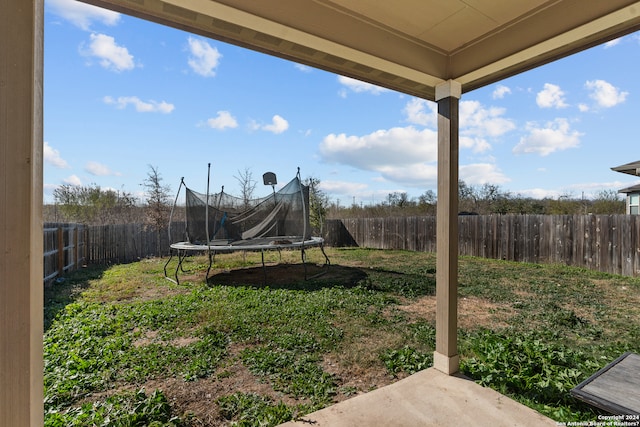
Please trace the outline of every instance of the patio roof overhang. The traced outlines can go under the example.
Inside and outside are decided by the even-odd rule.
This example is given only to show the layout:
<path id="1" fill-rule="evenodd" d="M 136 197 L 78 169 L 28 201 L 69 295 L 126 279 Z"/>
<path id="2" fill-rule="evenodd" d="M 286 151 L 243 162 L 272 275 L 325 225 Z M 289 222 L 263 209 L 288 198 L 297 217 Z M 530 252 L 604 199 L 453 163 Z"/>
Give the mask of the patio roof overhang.
<path id="1" fill-rule="evenodd" d="M 270 1 L 234 0 L 81 0 L 100 6 L 339 74 L 433 101 L 435 97 L 435 87 L 444 81 L 454 80 L 460 83 L 464 93 L 640 29 L 640 2 L 627 0 L 522 0 L 509 2 L 494 0 L 408 0 L 392 1 L 342 0 L 286 0 Z"/>
<path id="2" fill-rule="evenodd" d="M 375 84 L 411 95 L 438 102 L 438 181 L 438 247 L 436 368 L 451 372 L 456 370 L 457 235 L 458 101 L 461 94 L 640 29 L 640 1 L 620 0 L 402 0 L 394 1 L 348 0 L 84 0 L 89 3 Z M 0 276 L 0 324 L 0 425 L 42 425 L 42 168 L 43 0 L 0 2 L 0 143 Z"/>

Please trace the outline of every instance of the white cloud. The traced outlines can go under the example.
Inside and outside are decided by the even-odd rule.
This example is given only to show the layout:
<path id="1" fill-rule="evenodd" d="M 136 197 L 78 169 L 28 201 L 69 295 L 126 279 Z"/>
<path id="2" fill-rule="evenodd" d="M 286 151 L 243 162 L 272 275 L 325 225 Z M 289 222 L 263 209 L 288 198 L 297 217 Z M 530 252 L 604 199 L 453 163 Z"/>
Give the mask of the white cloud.
<path id="1" fill-rule="evenodd" d="M 267 125 L 261 126 L 261 129 L 267 131 L 277 134 L 283 133 L 285 131 L 289 128 L 289 124 L 287 120 L 278 115 L 274 115 L 272 119 L 272 123 Z"/>
<path id="2" fill-rule="evenodd" d="M 495 99 L 500 99 L 504 98 L 505 95 L 510 94 L 511 94 L 511 90 L 509 87 L 499 84 L 498 84 L 496 88 L 492 94 L 492 98 Z"/>
<path id="3" fill-rule="evenodd" d="M 84 30 L 90 30 L 91 25 L 94 21 L 105 25 L 112 26 L 118 24 L 121 16 L 119 13 L 94 6 L 74 0 L 48 0 L 44 3 L 52 13 L 61 17 L 69 21 L 78 27 Z"/>
<path id="4" fill-rule="evenodd" d="M 574 194 L 583 195 L 587 199 L 592 199 L 598 196 L 599 191 L 612 190 L 616 191 L 619 189 L 629 184 L 621 181 L 611 181 L 609 182 L 592 182 L 573 184 L 569 185 L 565 188 L 552 190 L 541 188 L 534 188 L 518 191 L 518 194 L 527 197 L 531 197 L 535 199 L 542 199 L 546 198 L 553 199 L 557 199 L 560 197 L 569 195 L 573 197 Z"/>
<path id="5" fill-rule="evenodd" d="M 625 101 L 625 100 L 629 92 L 623 92 L 609 83 L 603 80 L 596 80 L 592 81 L 587 81 L 584 86 L 591 91 L 589 96 L 596 101 L 597 105 L 601 107 L 608 108 L 612 107 Z"/>
<path id="6" fill-rule="evenodd" d="M 364 136 L 348 136 L 344 134 L 331 134 L 325 137 L 319 147 L 319 152 L 322 159 L 327 162 L 345 164 L 361 170 L 379 172 L 385 180 L 405 183 L 409 185 L 432 184 L 436 174 L 434 165 L 437 160 L 437 132 L 429 129 L 418 130 L 413 127 L 398 127 L 387 130 L 380 130 Z"/>
<path id="7" fill-rule="evenodd" d="M 403 167 L 387 166 L 383 166 L 377 169 L 386 180 L 387 180 L 412 186 L 433 186 L 437 184 L 437 164 L 415 163 Z"/>
<path id="8" fill-rule="evenodd" d="M 360 136 L 348 136 L 344 134 L 331 134 L 325 137 L 320 146 L 320 154 L 326 162 L 347 164 L 365 170 L 378 170 L 390 167 L 405 167 L 416 163 L 427 162 L 435 162 L 437 158 L 437 133 L 431 129 L 418 130 L 412 127 L 399 127 L 386 130 L 379 130 L 368 135 Z"/>
<path id="9" fill-rule="evenodd" d="M 75 174 L 63 179 L 63 183 L 75 186 L 81 186 L 82 184 L 82 182 L 79 177 L 78 178 Z"/>
<path id="10" fill-rule="evenodd" d="M 188 60 L 188 64 L 195 73 L 205 77 L 211 77 L 215 76 L 215 68 L 219 65 L 219 61 L 222 56 L 216 48 L 211 46 L 207 41 L 189 37 L 188 42 L 190 55 Z"/>
<path id="11" fill-rule="evenodd" d="M 412 98 L 406 105 L 403 111 L 406 114 L 408 123 L 416 124 L 433 128 L 437 128 L 437 104 L 420 98 Z"/>
<path id="12" fill-rule="evenodd" d="M 495 164 L 485 163 L 480 163 L 476 164 L 460 165 L 459 174 L 460 178 L 470 185 L 482 185 L 487 183 L 496 184 L 501 184 L 511 181 L 508 177 L 503 174 Z"/>
<path id="13" fill-rule="evenodd" d="M 129 70 L 135 68 L 134 58 L 128 51 L 126 47 L 117 45 L 113 37 L 102 34 L 91 33 L 90 38 L 88 49 L 82 49 L 84 54 L 90 56 L 97 57 L 101 66 L 109 70 L 119 72 Z"/>
<path id="14" fill-rule="evenodd" d="M 93 161 L 89 161 L 85 166 L 85 171 L 95 176 L 109 176 L 111 175 L 118 176 L 122 175 L 118 172 L 114 172 L 110 170 L 107 166 L 97 162 Z"/>
<path id="15" fill-rule="evenodd" d="M 370 93 L 375 95 L 379 95 L 381 93 L 388 92 L 389 90 L 385 88 L 351 78 L 343 76 L 338 76 L 338 82 L 349 90 L 356 93 Z M 345 91 L 340 92 L 342 97 L 347 96 Z"/>
<path id="16" fill-rule="evenodd" d="M 340 181 L 322 180 L 319 185 L 319 189 L 325 192 L 333 194 L 353 196 L 359 196 L 369 188 L 366 184 L 353 182 Z"/>
<path id="17" fill-rule="evenodd" d="M 207 125 L 212 128 L 222 130 L 226 128 L 237 128 L 238 124 L 235 118 L 227 111 L 218 111 L 216 117 L 210 118 L 207 121 Z"/>
<path id="18" fill-rule="evenodd" d="M 581 103 L 577 105 L 580 112 L 586 112 L 590 110 L 589 106 L 587 104 Z"/>
<path id="19" fill-rule="evenodd" d="M 294 65 L 297 70 L 307 73 L 309 73 L 313 71 L 313 68 L 305 65 L 303 64 L 295 63 Z"/>
<path id="20" fill-rule="evenodd" d="M 459 136 L 459 146 L 462 148 L 467 148 L 471 150 L 475 153 L 481 153 L 492 149 L 491 144 L 487 140 L 483 138 L 475 137 Z"/>
<path id="21" fill-rule="evenodd" d="M 524 153 L 534 153 L 542 156 L 546 156 L 554 152 L 568 149 L 578 147 L 580 142 L 581 133 L 570 129 L 570 124 L 566 119 L 558 118 L 542 127 L 538 127 L 535 123 L 528 123 L 527 126 L 528 135 L 521 138 L 519 143 L 514 147 L 513 152 L 517 154 Z"/>
<path id="22" fill-rule="evenodd" d="M 542 108 L 564 108 L 568 106 L 565 101 L 565 94 L 559 86 L 549 83 L 545 83 L 543 91 L 538 92 L 536 99 L 537 105 Z"/>
<path id="23" fill-rule="evenodd" d="M 57 168 L 64 169 L 69 167 L 68 163 L 61 157 L 59 151 L 50 146 L 48 142 L 45 141 L 43 145 L 43 157 L 45 162 Z"/>
<path id="24" fill-rule="evenodd" d="M 461 135 L 480 137 L 486 136 L 493 137 L 498 137 L 516 128 L 515 124 L 510 120 L 503 117 L 506 109 L 495 107 L 485 108 L 479 101 L 462 101 L 459 106 L 460 124 L 460 129 Z"/>
<path id="25" fill-rule="evenodd" d="M 532 189 L 527 189 L 519 191 L 518 194 L 523 195 L 521 196 L 537 199 L 541 199 L 548 198 L 555 199 L 562 195 L 562 192 L 557 190 L 550 190 L 538 188 L 534 188 Z"/>
<path id="26" fill-rule="evenodd" d="M 506 111 L 502 108 L 492 107 L 487 108 L 477 101 L 461 101 L 459 105 L 460 125 L 460 147 L 468 148 L 476 152 L 483 152 L 491 149 L 491 145 L 485 137 L 496 138 L 516 128 L 511 120 L 503 117 Z M 413 98 L 406 105 L 403 111 L 410 123 L 426 126 L 435 129 L 437 125 L 437 104 L 421 99 Z"/>
<path id="27" fill-rule="evenodd" d="M 597 196 L 600 191 L 607 190 L 615 189 L 616 191 L 619 189 L 629 185 L 629 184 L 622 181 L 613 181 L 609 182 L 588 182 L 582 183 L 572 184 L 568 186 L 568 190 L 574 191 L 578 194 L 584 193 L 585 198 L 592 198 Z"/>
<path id="28" fill-rule="evenodd" d="M 621 42 L 622 38 L 616 38 L 604 44 L 604 48 L 607 49 L 617 45 Z"/>
<path id="29" fill-rule="evenodd" d="M 114 97 L 106 96 L 102 99 L 106 104 L 113 105 L 120 109 L 124 109 L 129 105 L 133 105 L 137 112 L 158 112 L 166 114 L 170 113 L 174 110 L 175 106 L 164 101 L 159 102 L 152 100 L 145 102 L 134 96 L 113 98 Z"/>

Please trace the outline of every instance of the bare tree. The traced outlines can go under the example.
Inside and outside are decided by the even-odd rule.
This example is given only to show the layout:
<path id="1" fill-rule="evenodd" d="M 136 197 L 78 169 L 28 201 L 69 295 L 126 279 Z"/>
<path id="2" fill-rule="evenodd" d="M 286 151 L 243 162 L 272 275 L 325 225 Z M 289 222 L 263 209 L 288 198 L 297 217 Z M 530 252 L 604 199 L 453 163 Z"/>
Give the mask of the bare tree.
<path id="1" fill-rule="evenodd" d="M 253 197 L 253 194 L 256 187 L 257 183 L 253 178 L 251 170 L 249 168 L 245 168 L 244 171 L 238 171 L 238 176 L 233 176 L 238 182 L 240 186 L 241 195 L 243 202 L 245 208 L 249 206 L 249 203 Z"/>
<path id="2" fill-rule="evenodd" d="M 157 254 L 162 257 L 161 244 L 161 232 L 167 227 L 170 213 L 170 186 L 162 184 L 162 178 L 157 167 L 149 165 L 149 170 L 146 178 L 143 183 L 147 197 L 146 204 L 146 223 L 155 229 L 157 238 Z"/>

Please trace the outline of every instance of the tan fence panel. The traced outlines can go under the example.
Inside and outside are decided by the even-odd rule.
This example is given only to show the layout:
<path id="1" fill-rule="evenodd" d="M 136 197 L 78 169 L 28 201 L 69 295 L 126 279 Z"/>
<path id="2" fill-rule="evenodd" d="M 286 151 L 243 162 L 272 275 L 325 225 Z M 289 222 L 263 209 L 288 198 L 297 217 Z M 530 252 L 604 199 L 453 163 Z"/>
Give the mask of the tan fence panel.
<path id="1" fill-rule="evenodd" d="M 459 220 L 459 254 L 464 255 L 533 263 L 553 263 L 577 266 L 605 272 L 630 276 L 640 276 L 640 215 L 460 215 Z M 432 252 L 436 250 L 435 238 L 435 216 L 419 217 L 357 218 L 327 221 L 325 238 L 329 246 L 356 246 L 380 249 L 401 249 Z"/>
<path id="2" fill-rule="evenodd" d="M 72 224 L 44 223 L 43 248 L 44 257 L 43 261 L 44 283 L 49 284 L 55 279 L 62 276 L 66 273 L 77 269 L 87 262 L 87 227 L 81 224 Z"/>

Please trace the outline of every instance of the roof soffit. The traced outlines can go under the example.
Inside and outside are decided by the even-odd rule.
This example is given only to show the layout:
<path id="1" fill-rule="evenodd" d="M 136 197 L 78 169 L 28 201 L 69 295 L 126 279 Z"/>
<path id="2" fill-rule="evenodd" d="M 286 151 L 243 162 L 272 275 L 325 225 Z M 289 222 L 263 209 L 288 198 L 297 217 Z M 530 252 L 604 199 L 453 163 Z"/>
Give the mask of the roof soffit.
<path id="1" fill-rule="evenodd" d="M 396 2 L 372 2 L 368 0 L 280 0 L 273 2 L 246 0 L 81 0 L 87 2 L 188 31 L 365 81 L 405 93 L 433 100 L 435 95 L 435 86 L 445 80 L 452 79 L 459 81 L 466 92 L 636 30 L 640 28 L 640 1 L 620 0 L 521 0 L 514 2 L 491 0 L 400 0 Z"/>

